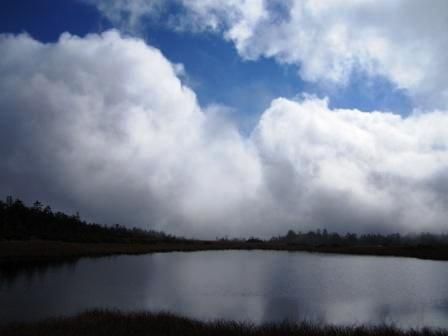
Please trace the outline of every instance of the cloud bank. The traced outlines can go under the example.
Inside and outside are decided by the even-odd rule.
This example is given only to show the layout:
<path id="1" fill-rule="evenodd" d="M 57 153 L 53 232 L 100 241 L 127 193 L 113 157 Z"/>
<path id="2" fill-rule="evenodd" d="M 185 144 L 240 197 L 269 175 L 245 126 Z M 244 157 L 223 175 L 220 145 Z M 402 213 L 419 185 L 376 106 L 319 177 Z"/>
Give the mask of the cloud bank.
<path id="1" fill-rule="evenodd" d="M 0 35 L 0 156 L 0 193 L 20 196 L 28 200 L 41 199 L 63 209 L 80 210 L 82 216 L 101 222 L 160 229 L 189 236 L 212 237 L 216 235 L 268 235 L 281 233 L 290 228 L 365 231 L 386 231 L 445 230 L 448 205 L 448 114 L 443 111 L 416 113 L 406 118 L 383 112 L 366 113 L 356 110 L 331 110 L 326 100 L 308 96 L 295 100 L 275 99 L 264 113 L 249 137 L 242 137 L 231 122 L 221 119 L 218 113 L 200 107 L 193 91 L 181 82 L 174 66 L 160 52 L 139 39 L 126 37 L 114 30 L 98 35 L 93 34 L 82 38 L 64 33 L 56 43 L 43 44 L 26 35 Z"/>

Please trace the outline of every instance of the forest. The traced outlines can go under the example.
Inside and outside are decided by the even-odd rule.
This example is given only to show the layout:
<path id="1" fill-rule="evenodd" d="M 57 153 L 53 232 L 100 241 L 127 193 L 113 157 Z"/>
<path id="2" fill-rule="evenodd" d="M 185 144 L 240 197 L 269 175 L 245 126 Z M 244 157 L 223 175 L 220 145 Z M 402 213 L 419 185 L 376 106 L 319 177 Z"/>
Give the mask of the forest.
<path id="1" fill-rule="evenodd" d="M 35 239 L 87 243 L 119 243 L 186 242 L 187 239 L 162 232 L 153 230 L 144 230 L 137 228 L 129 228 L 120 224 L 108 225 L 87 222 L 80 218 L 79 214 L 68 215 L 60 211 L 54 212 L 51 207 L 38 201 L 34 202 L 31 206 L 27 206 L 22 200 L 8 196 L 5 201 L 0 201 L 0 240 L 26 240 Z M 365 234 L 329 232 L 325 229 L 305 232 L 290 230 L 284 235 L 280 235 L 269 239 L 262 239 L 255 236 L 248 238 L 216 238 L 216 242 L 247 243 L 267 245 L 274 244 L 295 245 L 309 247 L 320 247 L 325 246 L 336 247 L 359 246 L 386 246 L 441 247 L 448 246 L 448 234 L 444 233 L 439 234 L 431 233 L 411 233 L 403 234 L 397 233 L 389 234 L 369 233 Z"/>
<path id="2" fill-rule="evenodd" d="M 271 238 L 270 242 L 282 242 L 290 244 L 295 244 L 305 246 L 386 246 L 402 246 L 425 247 L 448 246 L 448 234 L 436 234 L 427 232 L 419 233 L 408 233 L 403 235 L 399 233 L 385 234 L 374 233 L 360 234 L 352 233 L 340 234 L 336 232 L 329 232 L 325 229 L 321 230 L 317 229 L 318 230 L 305 232 L 289 230 L 286 235 Z"/>
<path id="3" fill-rule="evenodd" d="M 129 229 L 122 225 L 117 224 L 110 226 L 93 223 L 89 223 L 81 219 L 78 213 L 72 215 L 68 215 L 62 212 L 54 212 L 49 205 L 44 205 L 37 200 L 32 206 L 28 206 L 21 200 L 8 196 L 5 202 L 0 200 L 0 240 L 27 240 L 31 239 L 52 240 L 69 242 L 92 243 L 98 242 L 105 243 L 141 243 L 157 241 L 171 242 L 181 240 L 180 238 L 157 231 L 145 230 L 134 228 Z"/>

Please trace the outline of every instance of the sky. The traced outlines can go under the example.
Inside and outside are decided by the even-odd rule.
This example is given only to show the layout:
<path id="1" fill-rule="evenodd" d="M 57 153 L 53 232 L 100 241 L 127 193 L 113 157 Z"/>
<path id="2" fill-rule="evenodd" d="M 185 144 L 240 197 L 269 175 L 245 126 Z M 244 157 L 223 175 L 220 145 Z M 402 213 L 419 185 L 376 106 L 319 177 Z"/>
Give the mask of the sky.
<path id="1" fill-rule="evenodd" d="M 345 0 L 323 1 L 299 0 L 39 0 L 3 0 L 0 6 L 0 195 L 12 195 L 30 202 L 38 199 L 58 210 L 80 213 L 86 220 L 160 230 L 189 237 L 242 236 L 272 236 L 292 230 L 326 229 L 341 232 L 447 232 L 448 196 L 448 58 L 444 57 L 448 41 L 448 3 L 443 0 L 379 0 Z"/>

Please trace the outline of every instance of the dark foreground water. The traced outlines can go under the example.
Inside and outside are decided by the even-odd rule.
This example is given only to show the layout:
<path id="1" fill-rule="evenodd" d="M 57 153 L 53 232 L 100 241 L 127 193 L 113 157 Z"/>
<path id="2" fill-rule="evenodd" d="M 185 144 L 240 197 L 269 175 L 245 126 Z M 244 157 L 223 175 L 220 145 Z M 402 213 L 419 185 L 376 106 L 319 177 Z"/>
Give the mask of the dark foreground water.
<path id="1" fill-rule="evenodd" d="M 134 256 L 122 256 L 93 259 L 84 259 L 72 264 L 36 268 L 19 271 L 0 272 L 0 323 L 14 321 L 33 320 L 51 316 L 70 315 L 92 308 L 116 308 L 122 310 L 164 310 L 202 319 L 224 318 L 260 322 L 284 320 L 297 321 L 306 320 L 337 324 L 374 324 L 393 323 L 403 328 L 425 326 L 448 327 L 448 263 L 404 258 L 351 256 L 261 251 L 208 251 L 189 253 L 171 253 Z"/>

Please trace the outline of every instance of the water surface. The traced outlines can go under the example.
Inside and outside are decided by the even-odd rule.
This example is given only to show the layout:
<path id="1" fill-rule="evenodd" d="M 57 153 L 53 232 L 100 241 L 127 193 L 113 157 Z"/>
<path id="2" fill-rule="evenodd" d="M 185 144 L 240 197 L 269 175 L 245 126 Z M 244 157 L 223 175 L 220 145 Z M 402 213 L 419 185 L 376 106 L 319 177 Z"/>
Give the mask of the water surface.
<path id="1" fill-rule="evenodd" d="M 136 256 L 121 256 L 92 259 L 82 259 L 78 262 L 55 267 L 45 267 L 12 273 L 0 272 L 0 323 L 15 321 L 34 320 L 52 316 L 68 315 L 94 308 L 115 308 L 126 311 L 141 310 L 159 311 L 163 310 L 201 319 L 213 319 L 220 318 L 252 321 L 257 323 L 284 320 L 298 321 L 305 320 L 337 324 L 376 324 L 393 323 L 401 327 L 419 327 L 423 326 L 448 327 L 448 263 L 407 258 L 313 254 L 301 252 L 247 251 L 207 251 L 188 253 L 165 253 Z"/>

